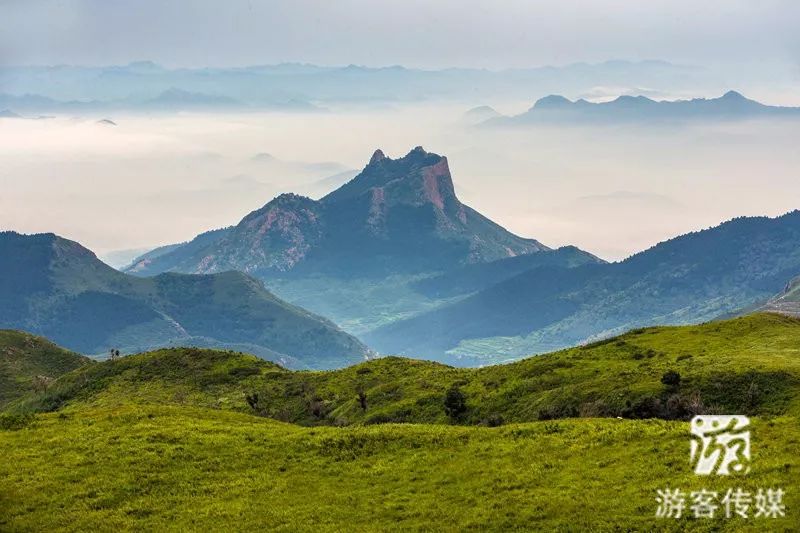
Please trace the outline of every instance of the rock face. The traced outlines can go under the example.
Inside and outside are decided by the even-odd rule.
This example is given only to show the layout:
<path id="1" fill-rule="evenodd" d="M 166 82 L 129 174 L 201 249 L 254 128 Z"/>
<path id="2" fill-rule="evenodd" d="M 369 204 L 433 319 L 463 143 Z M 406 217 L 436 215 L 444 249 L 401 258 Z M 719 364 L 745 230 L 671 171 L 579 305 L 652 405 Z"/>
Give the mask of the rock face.
<path id="1" fill-rule="evenodd" d="M 790 282 L 780 294 L 774 297 L 762 307 L 758 310 L 779 313 L 800 318 L 800 276 Z"/>
<path id="2" fill-rule="evenodd" d="M 417 146 L 403 158 L 391 159 L 377 149 L 366 166 L 355 178 L 318 201 L 292 194 L 284 194 L 248 215 L 236 226 L 219 234 L 216 240 L 187 254 L 180 247 L 147 264 L 135 263 L 128 269 L 132 273 L 147 275 L 167 271 L 206 273 L 235 270 L 258 274 L 281 273 L 319 273 L 344 276 L 420 272 L 448 269 L 460 265 L 495 260 L 549 249 L 536 241 L 517 237 L 460 202 L 455 193 L 447 159 Z"/>

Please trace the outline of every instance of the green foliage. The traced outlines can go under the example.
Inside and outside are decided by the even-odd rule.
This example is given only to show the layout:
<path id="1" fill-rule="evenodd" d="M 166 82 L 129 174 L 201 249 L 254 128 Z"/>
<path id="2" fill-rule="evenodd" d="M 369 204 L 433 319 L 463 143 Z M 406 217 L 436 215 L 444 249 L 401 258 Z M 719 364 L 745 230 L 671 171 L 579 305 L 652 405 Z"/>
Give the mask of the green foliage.
<path id="1" fill-rule="evenodd" d="M 668 370 L 670 371 L 665 372 L 661 379 L 661 383 L 671 388 L 676 388 L 680 385 L 681 377 L 679 373 L 673 370 Z"/>
<path id="2" fill-rule="evenodd" d="M 34 420 L 34 415 L 30 413 L 26 413 L 22 414 L 0 414 L 0 430 L 19 430 L 29 426 Z"/>

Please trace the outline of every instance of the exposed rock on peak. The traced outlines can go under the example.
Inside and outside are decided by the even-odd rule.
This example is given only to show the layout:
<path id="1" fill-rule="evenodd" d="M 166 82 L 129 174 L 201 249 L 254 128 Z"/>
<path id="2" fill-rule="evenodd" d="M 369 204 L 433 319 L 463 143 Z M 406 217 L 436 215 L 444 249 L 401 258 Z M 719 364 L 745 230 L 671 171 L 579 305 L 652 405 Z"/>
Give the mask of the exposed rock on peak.
<path id="1" fill-rule="evenodd" d="M 447 158 L 417 147 L 401 158 L 391 159 L 380 150 L 375 152 L 361 173 L 344 185 L 318 201 L 294 194 L 283 194 L 243 218 L 241 222 L 209 245 L 192 251 L 188 258 L 179 251 L 169 252 L 180 259 L 168 270 L 202 273 L 235 269 L 255 273 L 280 272 L 301 272 L 343 275 L 384 274 L 390 272 L 426 272 L 444 269 L 461 264 L 487 261 L 548 249 L 536 241 L 517 237 L 460 202 L 456 196 Z M 156 272 L 136 270 L 138 274 L 148 275 Z M 163 271 L 166 262 L 162 259 L 158 263 Z"/>
<path id="2" fill-rule="evenodd" d="M 384 153 L 381 149 L 376 149 L 371 158 L 368 165 L 372 165 L 377 163 L 385 159 L 386 159 L 386 157 Z"/>

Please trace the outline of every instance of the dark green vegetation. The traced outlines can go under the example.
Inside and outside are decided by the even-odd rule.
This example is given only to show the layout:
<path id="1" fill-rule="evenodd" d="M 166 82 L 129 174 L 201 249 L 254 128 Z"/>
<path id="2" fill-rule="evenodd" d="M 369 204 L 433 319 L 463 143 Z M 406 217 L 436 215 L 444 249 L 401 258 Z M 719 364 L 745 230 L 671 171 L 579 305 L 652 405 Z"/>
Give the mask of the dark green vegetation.
<path id="1" fill-rule="evenodd" d="M 0 476 L 0 529 L 14 531 L 117 529 L 298 530 L 542 530 L 795 531 L 800 503 L 797 471 L 800 467 L 800 321 L 778 315 L 763 314 L 699 326 L 649 328 L 604 342 L 496 367 L 468 370 L 394 358 L 371 361 L 339 371 L 291 372 L 251 356 L 210 350 L 169 349 L 88 365 L 62 376 L 47 392 L 29 393 L 12 404 L 0 425 Z M 654 414 L 638 411 L 674 397 L 692 398 L 692 410 L 742 412 L 753 415 L 753 464 L 746 477 L 698 477 L 688 465 L 689 430 L 686 421 L 562 417 Z M 656 519 L 655 491 L 669 486 L 687 491 L 782 487 L 787 511 L 786 519 Z M 275 417 L 307 425 L 423 421 L 437 425 L 390 424 L 344 427 L 301 427 L 266 418 Z M 498 427 L 466 427 L 461 424 L 481 424 Z"/>
<path id="2" fill-rule="evenodd" d="M 64 349 L 43 338 L 21 332 L 8 330 L 0 330 L 0 408 L 10 401 L 36 389 L 42 393 L 57 378 L 70 371 L 90 363 L 90 359 Z"/>
<path id="3" fill-rule="evenodd" d="M 327 368 L 360 361 L 369 353 L 366 347 L 325 319 L 283 301 L 266 290 L 260 282 L 244 274 L 234 272 L 197 276 L 166 274 L 150 278 L 140 278 L 121 273 L 100 262 L 93 253 L 74 242 L 49 234 L 26 236 L 7 231 L 0 236 L 0 327 L 24 330 L 46 336 L 61 345 L 87 354 L 105 354 L 111 347 L 130 352 L 177 344 L 242 349 L 299 368 Z"/>
<path id="4" fill-rule="evenodd" d="M 430 312 L 385 326 L 362 337 L 373 347 L 385 353 L 412 354 L 462 364 L 475 364 L 475 358 L 458 358 L 469 355 L 484 361 L 501 360 L 556 349 L 651 324 L 686 324 L 715 318 L 767 299 L 782 289 L 800 270 L 800 210 L 775 218 L 760 217 L 735 219 L 714 228 L 674 238 L 615 264 L 588 264 L 569 269 L 547 266 L 532 269 L 498 283 L 467 298 Z"/>

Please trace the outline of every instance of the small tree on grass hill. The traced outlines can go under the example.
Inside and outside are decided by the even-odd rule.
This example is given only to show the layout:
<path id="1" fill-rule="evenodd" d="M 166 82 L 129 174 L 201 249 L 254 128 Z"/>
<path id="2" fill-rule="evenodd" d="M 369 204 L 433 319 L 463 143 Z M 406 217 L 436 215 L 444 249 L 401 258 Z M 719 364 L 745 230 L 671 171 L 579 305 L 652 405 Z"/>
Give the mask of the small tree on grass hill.
<path id="1" fill-rule="evenodd" d="M 449 418 L 453 421 L 457 420 L 467 411 L 466 401 L 466 397 L 459 387 L 453 384 L 447 391 L 444 400 L 444 409 Z"/>
<path id="2" fill-rule="evenodd" d="M 667 388 L 672 389 L 677 389 L 680 385 L 681 381 L 681 377 L 679 373 L 673 370 L 670 370 L 662 375 L 661 381 Z"/>
<path id="3" fill-rule="evenodd" d="M 363 387 L 359 387 L 357 391 L 357 398 L 362 411 L 366 411 L 368 406 L 367 403 L 367 395 Z"/>

